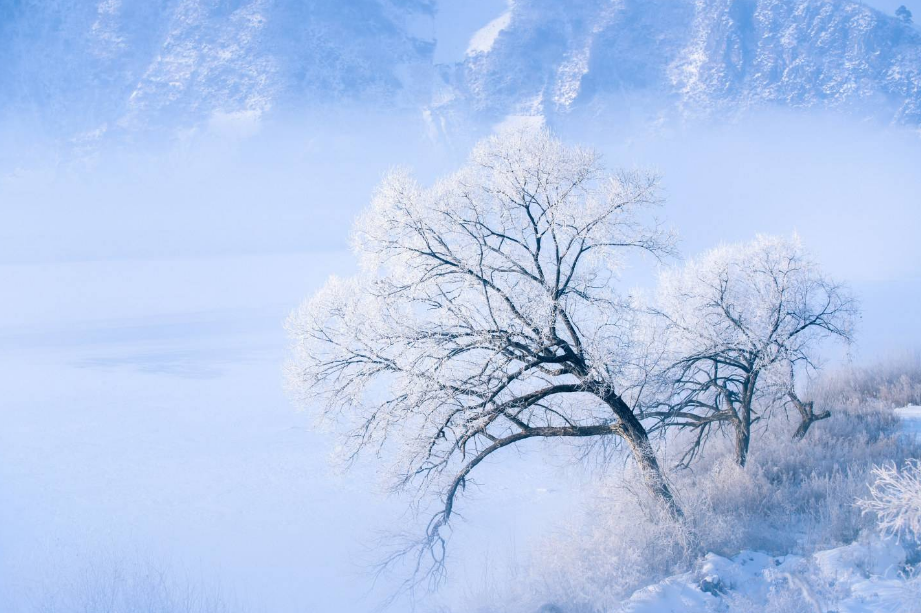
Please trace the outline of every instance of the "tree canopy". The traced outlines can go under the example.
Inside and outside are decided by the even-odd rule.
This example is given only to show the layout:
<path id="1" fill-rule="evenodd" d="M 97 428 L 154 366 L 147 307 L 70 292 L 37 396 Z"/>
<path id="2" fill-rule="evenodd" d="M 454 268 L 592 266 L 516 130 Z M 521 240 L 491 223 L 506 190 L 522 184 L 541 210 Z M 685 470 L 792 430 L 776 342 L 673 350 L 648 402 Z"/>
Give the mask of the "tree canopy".
<path id="1" fill-rule="evenodd" d="M 790 398 L 807 420 L 816 418 L 811 406 L 801 402 L 795 393 L 793 377 L 797 368 L 814 364 L 819 340 L 829 336 L 850 341 L 857 306 L 845 287 L 825 276 L 801 245 L 799 238 L 758 236 L 752 242 L 720 246 L 661 276 L 657 311 L 666 321 L 664 340 L 672 367 L 664 380 L 665 411 L 657 414 L 673 425 L 698 431 L 696 439 L 684 461 L 693 458 L 713 426 L 730 425 L 736 433 L 736 460 L 744 466 L 750 442 L 752 421 L 759 419 L 758 410 L 771 408 L 779 398 Z"/>
<path id="2" fill-rule="evenodd" d="M 436 491 L 442 501 L 420 542 L 417 569 L 440 571 L 444 557 L 445 535 L 457 498 L 475 467 L 491 453 L 530 438 L 612 436 L 626 441 L 650 490 L 675 516 L 681 513 L 660 471 L 646 432 L 630 401 L 648 369 L 645 332 L 634 304 L 618 287 L 618 270 L 629 252 L 645 252 L 660 257 L 671 252 L 671 238 L 646 213 L 660 201 L 656 176 L 642 172 L 606 171 L 594 150 L 566 146 L 546 131 L 514 131 L 489 138 L 476 147 L 467 165 L 427 189 L 402 170 L 387 175 L 356 227 L 354 244 L 364 272 L 350 279 L 332 279 L 291 317 L 288 326 L 296 344 L 289 372 L 292 387 L 309 402 L 319 404 L 322 416 L 342 426 L 347 460 L 368 449 L 391 460 L 394 487 Z"/>

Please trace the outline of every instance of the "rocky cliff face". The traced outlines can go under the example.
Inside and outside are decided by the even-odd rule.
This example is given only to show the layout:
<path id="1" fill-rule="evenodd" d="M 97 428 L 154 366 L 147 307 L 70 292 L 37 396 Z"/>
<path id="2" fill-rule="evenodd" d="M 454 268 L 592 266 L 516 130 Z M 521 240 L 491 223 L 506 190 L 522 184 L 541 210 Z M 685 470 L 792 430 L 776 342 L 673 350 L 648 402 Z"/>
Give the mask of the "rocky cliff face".
<path id="1" fill-rule="evenodd" d="M 685 103 L 695 106 L 772 102 L 796 107 L 819 105 L 842 107 L 866 102 L 889 105 L 896 120 L 914 124 L 921 123 L 921 33 L 913 27 L 858 3 L 817 0 L 802 2 L 784 2 L 777 0 L 720 0 L 697 5 L 690 40 L 678 60 L 670 66 L 671 82 Z"/>
<path id="2" fill-rule="evenodd" d="M 101 124 L 132 129 L 164 122 L 195 122 L 214 113 L 264 113 L 280 107 L 327 103 L 426 104 L 431 80 L 433 40 L 411 34 L 415 21 L 433 18 L 433 5 L 427 0 L 101 0 L 95 3 L 77 0 L 14 0 L 0 9 L 0 104 L 6 112 L 39 112 L 54 120 L 88 129 Z"/>
<path id="3" fill-rule="evenodd" d="M 547 0 L 518 0 L 510 10 L 508 25 L 498 34 L 488 50 L 470 54 L 461 68 L 449 77 L 450 86 L 479 109 L 496 112 L 564 112 L 624 93 L 647 92 L 690 113 L 707 113 L 768 103 L 794 107 L 863 107 L 869 103 L 899 122 L 921 124 L 921 31 L 859 3 L 843 0 L 582 0 L 564 4 Z"/>

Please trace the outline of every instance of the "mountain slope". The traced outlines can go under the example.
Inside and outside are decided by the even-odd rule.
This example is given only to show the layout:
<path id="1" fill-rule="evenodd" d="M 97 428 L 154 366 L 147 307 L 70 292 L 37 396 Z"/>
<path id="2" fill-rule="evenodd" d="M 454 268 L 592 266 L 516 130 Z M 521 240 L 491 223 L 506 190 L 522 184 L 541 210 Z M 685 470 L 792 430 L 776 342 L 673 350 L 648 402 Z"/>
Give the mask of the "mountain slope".
<path id="1" fill-rule="evenodd" d="M 854 0 L 520 0 L 474 35 L 464 61 L 451 66 L 434 66 L 436 0 L 46 0 L 11 0 L 0 5 L 0 117 L 32 117 L 37 122 L 70 133 L 194 126 L 217 115 L 244 115 L 255 119 L 269 112 L 297 112 L 316 105 L 370 104 L 494 118 L 510 114 L 547 115 L 611 106 L 638 94 L 650 112 L 677 109 L 685 115 L 718 115 L 764 105 L 851 110 L 914 126 L 921 126 L 921 30 Z"/>
<path id="2" fill-rule="evenodd" d="M 14 0 L 0 8 L 0 107 L 7 114 L 40 114 L 44 120 L 86 130 L 105 124 L 131 128 L 167 123 L 194 123 L 214 112 L 259 114 L 285 104 L 294 107 L 329 102 L 422 103 L 427 100 L 434 42 L 410 34 L 412 19 L 431 19 L 433 8 L 428 0 L 207 0 L 102 0 L 92 3 L 70 0 L 42 1 Z"/>
<path id="3" fill-rule="evenodd" d="M 614 97 L 641 92 L 676 104 L 686 113 L 708 113 L 768 103 L 794 107 L 855 108 L 870 103 L 884 108 L 890 119 L 914 125 L 921 123 L 921 31 L 858 2 L 833 0 L 579 0 L 562 5 L 551 0 L 519 0 L 511 8 L 507 24 L 487 50 L 469 54 L 462 67 L 447 78 L 456 95 L 482 111 L 494 113 L 565 112 Z"/>

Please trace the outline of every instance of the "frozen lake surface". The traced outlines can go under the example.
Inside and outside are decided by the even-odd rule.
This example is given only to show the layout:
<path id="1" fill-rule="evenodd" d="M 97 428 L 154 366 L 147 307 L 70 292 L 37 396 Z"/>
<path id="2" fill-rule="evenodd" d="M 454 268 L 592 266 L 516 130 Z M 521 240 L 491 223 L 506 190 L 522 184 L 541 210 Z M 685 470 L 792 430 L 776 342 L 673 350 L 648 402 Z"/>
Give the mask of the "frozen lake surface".
<path id="1" fill-rule="evenodd" d="M 296 411 L 284 394 L 281 370 L 287 343 L 282 326 L 287 313 L 333 272 L 347 273 L 348 255 L 337 253 L 163 261 L 129 261 L 0 266 L 0 284 L 13 289 L 0 307 L 0 369 L 4 396 L 0 412 L 0 600 L 29 608 L 71 574 L 131 556 L 199 577 L 260 610 L 371 611 L 379 594 L 369 594 L 368 565 L 376 559 L 375 544 L 382 533 L 416 525 L 406 514 L 407 501 L 382 497 L 368 463 L 346 476 L 334 474 L 327 461 L 333 438 L 311 431 L 309 416 Z M 455 576 L 482 576 L 482 561 L 511 554 L 531 524 L 578 504 L 574 489 L 554 487 L 563 479 L 552 465 L 515 473 L 514 453 L 482 474 L 485 489 L 464 504 L 466 522 L 457 526 Z"/>

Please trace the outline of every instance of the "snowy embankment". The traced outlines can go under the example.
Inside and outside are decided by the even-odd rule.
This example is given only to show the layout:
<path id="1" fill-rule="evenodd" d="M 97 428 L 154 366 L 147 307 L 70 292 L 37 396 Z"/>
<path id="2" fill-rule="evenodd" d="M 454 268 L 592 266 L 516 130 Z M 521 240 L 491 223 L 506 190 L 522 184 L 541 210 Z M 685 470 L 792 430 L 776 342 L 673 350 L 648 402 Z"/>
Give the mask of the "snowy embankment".
<path id="1" fill-rule="evenodd" d="M 921 406 L 907 406 L 894 411 L 902 420 L 904 430 L 912 434 L 921 439 Z"/>
<path id="2" fill-rule="evenodd" d="M 806 603 L 817 613 L 836 611 L 840 613 L 915 613 L 921 610 L 921 579 L 905 579 L 902 572 L 906 562 L 906 550 L 893 539 L 872 537 L 849 545 L 819 552 L 807 557 L 792 555 L 775 557 L 759 552 L 745 551 L 729 559 L 710 553 L 694 571 L 672 577 L 637 591 L 620 608 L 623 613 L 737 612 L 742 613 L 765 610 L 800 610 L 795 605 L 791 608 L 784 605 Z"/>
<path id="3" fill-rule="evenodd" d="M 874 535 L 863 535 L 857 542 L 805 556 L 796 555 L 774 556 L 754 551 L 744 551 L 729 559 L 710 553 L 692 571 L 673 576 L 637 591 L 620 606 L 619 613 L 670 613 L 691 612 L 752 613 L 756 611 L 804 611 L 848 613 L 921 613 L 921 575 L 908 569 L 910 555 L 908 549 L 892 537 L 884 538 Z M 909 406 L 895 411 L 902 420 L 906 431 L 921 437 L 921 407 Z"/>

